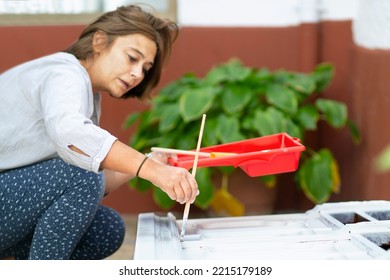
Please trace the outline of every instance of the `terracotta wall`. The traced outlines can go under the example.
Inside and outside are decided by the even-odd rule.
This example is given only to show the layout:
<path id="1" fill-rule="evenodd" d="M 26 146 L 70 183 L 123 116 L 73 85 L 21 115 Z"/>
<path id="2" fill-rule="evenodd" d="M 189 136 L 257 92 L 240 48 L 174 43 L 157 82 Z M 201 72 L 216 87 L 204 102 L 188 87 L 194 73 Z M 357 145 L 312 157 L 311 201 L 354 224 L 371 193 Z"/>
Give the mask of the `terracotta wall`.
<path id="1" fill-rule="evenodd" d="M 331 200 L 378 199 L 390 199 L 390 189 L 386 188 L 387 175 L 375 176 L 370 167 L 370 162 L 379 149 L 390 137 L 389 132 L 384 131 L 388 98 L 385 94 L 387 86 L 385 68 L 389 69 L 390 55 L 386 52 L 368 52 L 353 46 L 350 21 L 314 23 L 291 27 L 265 28 L 183 28 L 174 48 L 172 60 L 164 73 L 160 87 L 187 72 L 194 72 L 201 76 L 209 70 L 213 65 L 224 62 L 232 57 L 237 57 L 249 66 L 263 66 L 273 69 L 283 68 L 298 71 L 310 71 L 318 62 L 330 61 L 336 65 L 336 74 L 333 83 L 325 95 L 346 102 L 350 105 L 352 115 L 362 129 L 364 141 L 362 146 L 354 147 L 349 139 L 347 131 L 336 132 L 328 127 L 321 127 L 321 131 L 313 140 L 316 145 L 327 145 L 333 148 L 339 161 L 343 181 L 341 193 Z M 23 61 L 63 49 L 77 37 L 84 26 L 40 26 L 18 27 L 0 27 L 0 72 Z M 104 97 L 103 102 L 102 126 L 127 143 L 133 130 L 124 130 L 120 127 L 128 113 L 145 108 L 144 104 L 134 100 L 120 101 Z M 135 213 L 142 212 L 159 211 L 152 201 L 150 193 L 141 194 L 124 185 L 105 199 L 105 204 L 112 206 L 121 212 Z M 304 210 L 314 206 L 290 183 L 291 173 L 281 177 L 282 186 L 277 189 L 276 211 L 287 211 Z M 249 195 L 253 197 L 254 189 L 249 189 Z M 174 210 L 181 211 L 181 206 L 177 206 Z M 383 132 L 385 137 L 379 137 L 379 132 Z"/>
<path id="2" fill-rule="evenodd" d="M 350 83 L 348 84 L 349 94 L 346 98 L 351 105 L 351 112 L 363 136 L 362 144 L 357 147 L 349 146 L 345 143 L 343 147 L 334 142 L 335 138 L 324 143 L 334 147 L 338 146 L 340 158 L 343 158 L 343 172 L 342 174 L 345 178 L 343 191 L 337 199 L 348 200 L 357 200 L 390 199 L 390 172 L 382 173 L 378 173 L 375 169 L 375 161 L 377 156 L 386 146 L 390 144 L 390 127 L 388 123 L 390 116 L 390 81 L 389 77 L 390 63 L 390 50 L 371 50 L 356 46 L 353 46 L 350 53 L 351 58 L 350 77 Z"/>

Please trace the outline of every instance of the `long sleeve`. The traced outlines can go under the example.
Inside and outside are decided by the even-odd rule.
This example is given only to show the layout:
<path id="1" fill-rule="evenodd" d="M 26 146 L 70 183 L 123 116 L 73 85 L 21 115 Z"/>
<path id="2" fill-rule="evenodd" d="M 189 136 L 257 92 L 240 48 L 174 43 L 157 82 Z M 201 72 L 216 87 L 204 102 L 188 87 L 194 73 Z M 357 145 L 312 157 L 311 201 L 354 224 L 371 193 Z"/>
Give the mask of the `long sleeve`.
<path id="1" fill-rule="evenodd" d="M 100 164 L 107 154 L 116 138 L 109 133 L 92 122 L 91 118 L 93 114 L 94 102 L 93 94 L 88 80 L 84 77 L 66 68 L 60 67 L 49 74 L 46 78 L 45 87 L 41 92 L 41 105 L 47 132 L 55 145 L 57 153 L 67 162 L 91 171 L 98 172 Z M 71 146 L 78 147 L 85 155 L 75 152 L 70 149 Z"/>
<path id="2" fill-rule="evenodd" d="M 74 56 L 64 53 L 55 54 L 24 63 L 5 72 L 0 75 L 0 99 L 4 101 L 0 103 L 0 171 L 30 164 L 57 156 L 61 157 L 67 162 L 93 172 L 99 172 L 100 164 L 117 138 L 98 126 L 100 102 L 99 93 L 93 93 L 89 77 L 85 70 Z M 78 148 L 87 155 L 82 155 L 71 150 L 71 146 Z"/>

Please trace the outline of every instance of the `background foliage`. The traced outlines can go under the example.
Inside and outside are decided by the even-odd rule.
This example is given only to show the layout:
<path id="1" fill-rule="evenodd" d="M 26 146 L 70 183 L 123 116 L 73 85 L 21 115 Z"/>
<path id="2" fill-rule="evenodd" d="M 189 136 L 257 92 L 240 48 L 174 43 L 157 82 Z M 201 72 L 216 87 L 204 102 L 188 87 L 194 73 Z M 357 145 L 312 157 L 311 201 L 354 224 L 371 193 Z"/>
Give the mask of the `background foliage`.
<path id="1" fill-rule="evenodd" d="M 330 83 L 334 73 L 334 66 L 329 63 L 320 63 L 309 73 L 301 73 L 283 70 L 271 71 L 266 68 L 253 68 L 247 67 L 235 58 L 225 63 L 214 67 L 202 78 L 190 73 L 184 75 L 163 88 L 152 101 L 150 109 L 142 112 L 136 112 L 129 115 L 125 122 L 126 128 L 138 121 L 138 129 L 130 140 L 131 146 L 140 151 L 149 152 L 152 146 L 190 150 L 195 148 L 198 137 L 201 117 L 205 112 L 207 116 L 202 143 L 202 147 L 225 143 L 283 132 L 300 139 L 307 149 L 302 155 L 300 165 L 295 177 L 297 184 L 309 199 L 315 203 L 327 202 L 333 192 L 339 192 L 340 179 L 337 161 L 330 150 L 324 147 L 317 151 L 305 145 L 305 132 L 316 131 L 321 120 L 336 129 L 349 127 L 353 141 L 357 144 L 360 140 L 359 130 L 349 119 L 347 106 L 342 102 L 324 98 L 320 95 Z M 226 185 L 218 189 L 212 183 L 211 178 L 214 172 L 221 172 L 226 176 L 234 172 L 234 168 L 202 168 L 198 170 L 196 178 L 200 189 L 200 194 L 194 203 L 199 207 L 206 210 L 209 206 L 224 208 L 220 205 L 237 204 L 234 209 L 225 209 L 233 215 L 242 214 L 241 205 L 228 191 Z M 158 188 L 153 187 L 153 196 L 157 204 L 164 209 L 168 209 L 176 203 Z M 130 185 L 141 191 L 146 191 L 152 187 L 148 181 L 137 178 L 131 181 Z M 276 185 L 277 175 L 258 177 L 267 187 Z"/>

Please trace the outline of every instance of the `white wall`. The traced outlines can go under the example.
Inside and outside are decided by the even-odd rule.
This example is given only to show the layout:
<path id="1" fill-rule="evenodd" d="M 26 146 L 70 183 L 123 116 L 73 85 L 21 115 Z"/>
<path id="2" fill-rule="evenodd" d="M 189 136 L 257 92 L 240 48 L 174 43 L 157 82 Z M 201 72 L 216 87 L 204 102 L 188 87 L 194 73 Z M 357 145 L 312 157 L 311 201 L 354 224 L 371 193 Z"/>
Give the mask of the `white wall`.
<path id="1" fill-rule="evenodd" d="M 88 13 L 99 12 L 101 7 L 101 0 L 35 0 L 20 1 L 4 0 L 0 0 L 0 14 L 34 14 L 45 13 L 49 14 L 56 13 L 66 13 L 70 14 L 77 13 Z"/>
<path id="2" fill-rule="evenodd" d="M 357 13 L 359 0 L 177 0 L 178 16 L 178 23 L 183 26 L 266 26 L 270 27 L 277 26 L 289 26 L 307 22 L 317 22 L 321 20 L 349 20 L 354 18 Z"/>
<path id="3" fill-rule="evenodd" d="M 231 26 L 240 27 L 273 27 L 294 26 L 303 23 L 312 23 L 327 20 L 352 20 L 354 42 L 360 46 L 372 49 L 390 49 L 390 0 L 177 0 L 177 19 L 180 26 L 190 26 L 227 27 Z M 158 10 L 168 9 L 168 0 L 44 0 L 8 1 L 0 0 L 0 14 L 5 13 L 74 13 L 108 11 L 121 4 L 147 2 L 152 5 Z"/>
<path id="4" fill-rule="evenodd" d="M 195 0 L 177 0 L 178 22 L 181 26 L 200 26 L 229 27 L 233 26 L 246 27 L 278 27 L 298 25 L 302 23 L 311 23 L 325 20 L 329 21 L 353 20 L 353 38 L 355 43 L 360 46 L 372 49 L 390 49 L 390 0 Z"/>
<path id="5" fill-rule="evenodd" d="M 390 0 L 360 0 L 360 2 L 357 16 L 353 23 L 353 30 L 354 42 L 358 45 L 366 48 L 375 49 L 382 49 L 386 50 L 390 49 Z"/>
<path id="6" fill-rule="evenodd" d="M 305 16 L 305 20 L 310 21 L 316 21 L 317 19 L 311 4 L 300 6 L 298 0 L 274 0 L 272 1 L 266 0 L 199 0 L 195 1 L 191 0 L 178 0 L 177 4 L 178 16 L 178 23 L 183 26 L 281 26 L 296 25 L 302 22 L 301 14 Z M 308 3 L 311 1 L 304 1 Z"/>

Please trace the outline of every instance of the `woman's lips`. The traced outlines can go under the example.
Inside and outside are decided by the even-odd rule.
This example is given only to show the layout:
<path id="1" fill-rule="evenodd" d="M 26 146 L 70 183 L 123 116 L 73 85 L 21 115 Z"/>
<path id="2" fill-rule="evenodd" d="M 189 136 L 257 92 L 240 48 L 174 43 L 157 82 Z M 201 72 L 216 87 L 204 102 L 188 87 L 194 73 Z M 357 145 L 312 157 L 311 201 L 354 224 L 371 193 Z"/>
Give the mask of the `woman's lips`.
<path id="1" fill-rule="evenodd" d="M 130 88 L 130 84 L 125 81 L 121 79 L 119 79 L 121 83 L 125 90 L 128 90 Z"/>

